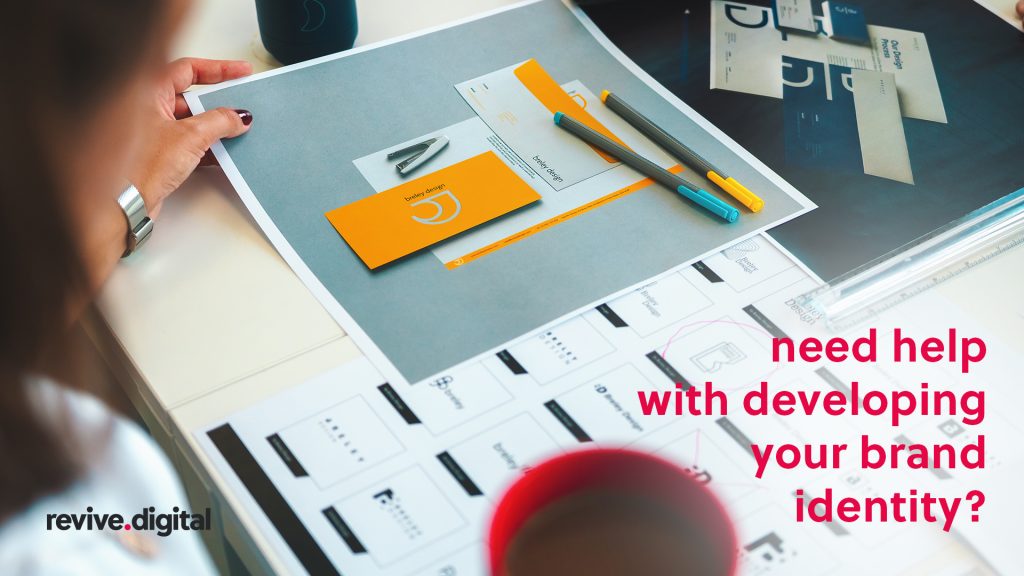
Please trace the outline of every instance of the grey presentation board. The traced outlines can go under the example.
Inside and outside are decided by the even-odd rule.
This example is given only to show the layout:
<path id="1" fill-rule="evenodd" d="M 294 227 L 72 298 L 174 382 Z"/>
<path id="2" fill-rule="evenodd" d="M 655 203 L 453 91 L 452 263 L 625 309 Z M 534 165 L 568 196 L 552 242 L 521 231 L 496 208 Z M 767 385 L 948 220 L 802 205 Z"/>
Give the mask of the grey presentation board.
<path id="1" fill-rule="evenodd" d="M 223 143 L 221 162 L 248 204 L 257 200 L 274 228 L 346 314 L 335 313 L 345 328 L 347 314 L 408 382 L 417 382 L 559 318 L 647 280 L 808 209 L 812 205 L 774 175 L 747 162 L 741 149 L 713 134 L 636 75 L 604 47 L 565 6 L 556 0 L 546 0 L 412 38 L 202 93 L 197 97 L 205 110 L 221 106 L 249 109 L 256 119 L 249 134 Z M 453 85 L 535 57 L 559 83 L 578 80 L 594 90 L 612 89 L 763 198 L 767 206 L 757 215 L 744 210 L 738 223 L 727 224 L 695 208 L 675 193 L 654 185 L 451 271 L 426 249 L 372 272 L 363 264 L 324 217 L 325 212 L 375 193 L 353 164 L 353 160 L 475 116 Z M 301 267 L 278 245 L 302 277 Z M 716 187 L 688 174 L 716 194 Z"/>

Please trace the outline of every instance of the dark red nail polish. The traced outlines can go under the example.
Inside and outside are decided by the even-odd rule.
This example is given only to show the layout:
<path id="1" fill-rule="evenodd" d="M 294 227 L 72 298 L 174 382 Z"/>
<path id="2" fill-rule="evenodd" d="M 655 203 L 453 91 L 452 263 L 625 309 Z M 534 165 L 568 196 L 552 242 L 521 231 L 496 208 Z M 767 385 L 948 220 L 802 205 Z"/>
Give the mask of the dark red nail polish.
<path id="1" fill-rule="evenodd" d="M 242 121 L 243 125 L 248 126 L 252 123 L 253 119 L 253 115 L 250 111 L 241 109 L 236 109 L 235 111 L 240 117 Z"/>

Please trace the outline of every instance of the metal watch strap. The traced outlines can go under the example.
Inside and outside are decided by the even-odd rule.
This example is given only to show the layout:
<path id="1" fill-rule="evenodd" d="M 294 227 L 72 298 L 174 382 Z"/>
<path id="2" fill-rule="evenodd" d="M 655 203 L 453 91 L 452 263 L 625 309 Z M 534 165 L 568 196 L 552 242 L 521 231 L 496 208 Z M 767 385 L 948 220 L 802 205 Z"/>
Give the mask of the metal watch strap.
<path id="1" fill-rule="evenodd" d="M 147 240 L 153 229 L 153 222 L 149 217 L 141 194 L 133 184 L 128 183 L 118 198 L 118 203 L 124 212 L 128 225 L 128 231 L 126 241 L 126 249 L 121 258 L 129 256 Z"/>

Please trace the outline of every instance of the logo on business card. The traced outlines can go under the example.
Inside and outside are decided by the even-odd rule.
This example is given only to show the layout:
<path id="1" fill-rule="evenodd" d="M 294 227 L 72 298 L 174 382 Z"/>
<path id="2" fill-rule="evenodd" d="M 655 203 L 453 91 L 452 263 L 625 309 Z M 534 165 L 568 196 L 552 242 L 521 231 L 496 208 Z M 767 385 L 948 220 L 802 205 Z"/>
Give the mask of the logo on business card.
<path id="1" fill-rule="evenodd" d="M 435 225 L 441 225 L 452 221 L 460 214 L 462 207 L 461 203 L 457 197 L 449 190 L 445 190 L 429 198 L 415 202 L 409 205 L 415 208 L 421 205 L 429 205 L 433 207 L 434 213 L 428 217 L 412 216 L 413 220 L 422 224 Z M 445 198 L 449 200 L 443 203 L 440 201 Z"/>

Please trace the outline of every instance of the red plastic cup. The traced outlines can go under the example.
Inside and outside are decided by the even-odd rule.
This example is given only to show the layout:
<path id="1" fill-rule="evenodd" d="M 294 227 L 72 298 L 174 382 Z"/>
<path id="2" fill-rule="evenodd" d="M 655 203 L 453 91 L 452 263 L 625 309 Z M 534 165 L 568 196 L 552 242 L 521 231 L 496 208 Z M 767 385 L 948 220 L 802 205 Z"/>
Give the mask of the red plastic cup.
<path id="1" fill-rule="evenodd" d="M 546 576 L 550 574 L 586 574 L 590 576 L 626 574 L 633 576 L 732 576 L 736 573 L 737 541 L 732 523 L 717 497 L 682 468 L 650 454 L 618 449 L 593 449 L 567 453 L 539 464 L 515 482 L 498 503 L 489 530 L 489 566 L 493 576 Z"/>

